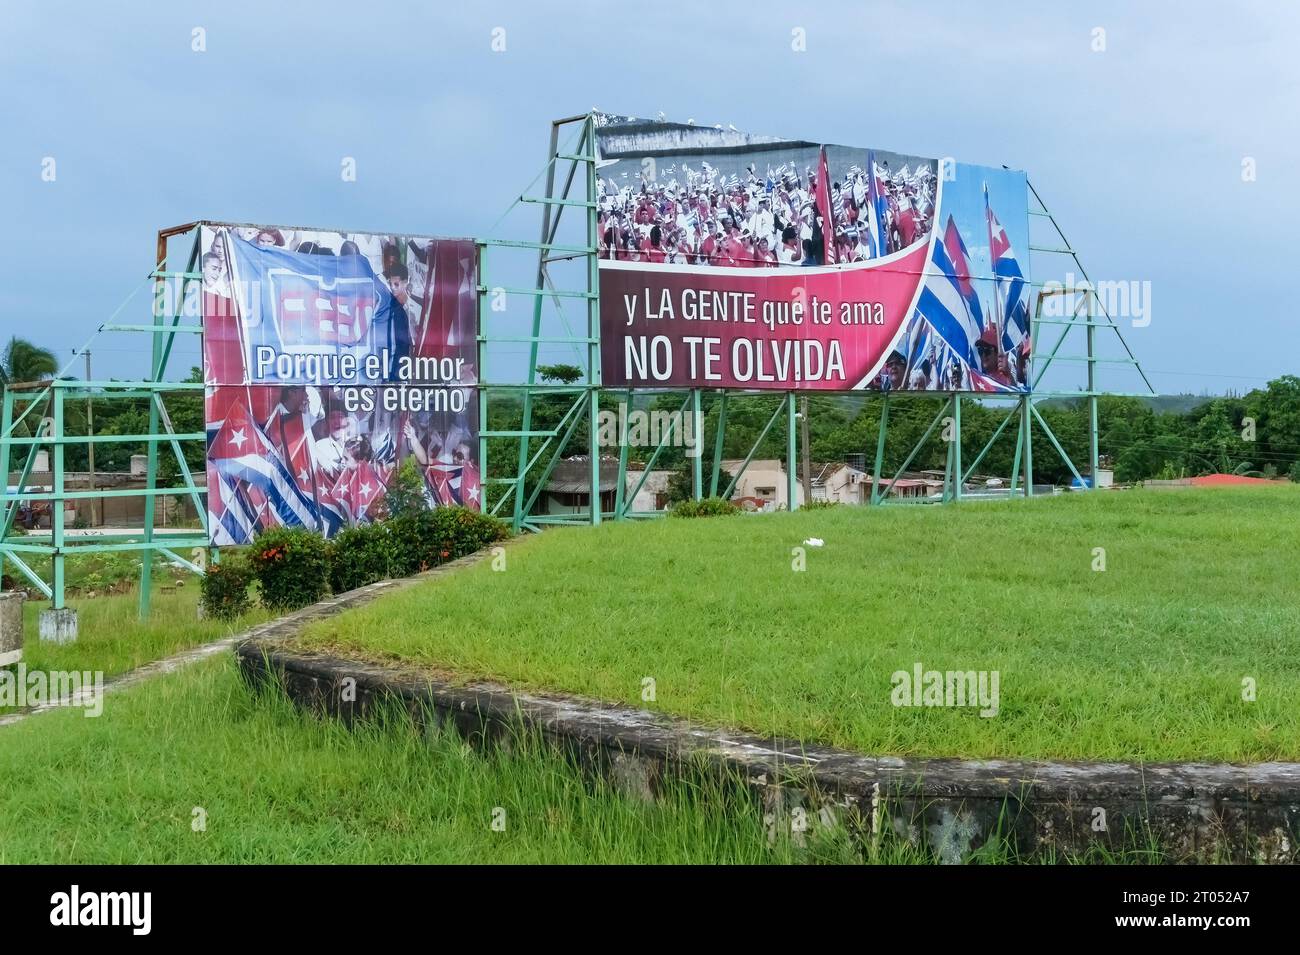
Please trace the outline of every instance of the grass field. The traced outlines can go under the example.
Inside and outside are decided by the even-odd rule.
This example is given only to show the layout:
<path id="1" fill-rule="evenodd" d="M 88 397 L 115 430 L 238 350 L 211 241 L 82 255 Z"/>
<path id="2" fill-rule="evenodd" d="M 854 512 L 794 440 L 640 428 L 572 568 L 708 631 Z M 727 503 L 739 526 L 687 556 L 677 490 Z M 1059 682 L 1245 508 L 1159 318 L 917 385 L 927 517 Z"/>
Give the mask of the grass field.
<path id="1" fill-rule="evenodd" d="M 221 639 L 269 618 L 270 614 L 256 607 L 239 619 L 227 622 L 197 619 L 198 585 L 195 580 L 189 586 L 167 594 L 155 587 L 150 618 L 141 622 L 137 610 L 138 594 L 136 590 L 93 597 L 73 597 L 67 603 L 78 610 L 79 630 L 77 642 L 61 645 L 38 640 L 38 614 L 49 602 L 28 602 L 24 607 L 24 663 L 29 671 L 99 671 L 107 679 L 189 648 Z M 0 715 L 13 711 L 16 707 L 0 706 Z"/>
<path id="2" fill-rule="evenodd" d="M 160 560 L 151 597 L 151 615 L 143 622 L 138 617 L 139 559 L 128 553 L 111 553 L 75 554 L 67 560 L 68 606 L 78 611 L 78 640 L 63 646 L 39 641 L 38 618 L 41 611 L 51 606 L 49 600 L 28 600 L 24 606 L 24 661 L 29 669 L 100 671 L 108 678 L 188 648 L 219 639 L 270 617 L 268 613 L 256 607 L 238 621 L 225 622 L 197 619 L 200 579 L 190 572 L 169 567 Z M 48 558 L 36 558 L 30 562 L 48 579 Z M 11 565 L 5 569 L 21 582 Z"/>
<path id="3" fill-rule="evenodd" d="M 934 863 L 935 857 L 887 833 L 877 840 L 860 837 L 867 820 L 838 814 L 826 825 L 817 813 L 799 838 L 791 835 L 787 816 L 774 824 L 742 783 L 700 780 L 667 780 L 654 804 L 628 796 L 529 740 L 481 753 L 450 734 L 423 738 L 405 720 L 347 728 L 303 714 L 277 694 L 251 694 L 226 656 L 151 680 L 109 697 L 102 716 L 90 719 L 75 711 L 49 713 L 0 729 L 0 773 L 6 797 L 0 801 L 0 863 L 604 863 L 643 864 Z M 1115 853 L 1096 846 L 1081 857 L 1051 854 L 1021 859 L 994 842 L 966 856 L 969 862 L 1159 862 L 1159 847 L 1139 842 Z"/>
<path id="4" fill-rule="evenodd" d="M 0 863 L 417 862 L 755 863 L 809 861 L 861 861 L 841 827 L 810 835 L 803 848 L 780 836 L 770 842 L 760 808 L 719 786 L 716 792 L 681 784 L 669 788 L 663 801 L 650 806 L 623 795 L 528 747 L 481 757 L 452 736 L 424 740 L 408 728 L 347 730 L 334 721 L 317 722 L 275 695 L 255 697 L 242 684 L 229 657 L 153 680 L 108 699 L 103 716 L 91 720 L 76 712 L 50 713 L 0 730 L 0 773 L 6 797 L 0 801 Z M 872 861 L 925 861 L 907 846 L 886 844 Z"/>
<path id="5" fill-rule="evenodd" d="M 703 721 L 836 744 L 871 753 L 1163 760 L 1300 760 L 1300 608 L 1295 580 L 1300 561 L 1300 487 L 1169 492 L 1135 491 L 935 508 L 844 508 L 768 515 L 555 529 L 512 545 L 504 573 L 482 563 L 312 626 L 301 643 L 339 653 L 404 661 L 459 679 L 492 678 L 522 687 L 555 689 L 672 712 Z M 974 708 L 895 707 L 890 676 L 920 662 L 926 670 L 999 671 L 998 715 L 983 719 Z M 793 549 L 812 536 L 826 545 L 806 548 L 806 571 L 792 570 Z M 655 701 L 642 702 L 643 679 L 655 680 Z M 1245 678 L 1254 680 L 1256 700 L 1243 700 Z M 1104 548 L 1105 571 L 1094 570 L 1098 548 Z"/>
<path id="6" fill-rule="evenodd" d="M 222 638 L 269 618 L 270 614 L 257 607 L 236 621 L 199 620 L 197 615 L 198 585 L 196 580 L 188 587 L 172 593 L 163 593 L 155 587 L 150 617 L 142 622 L 138 616 L 138 593 L 134 590 L 124 593 L 69 600 L 68 605 L 78 610 L 79 634 L 76 643 L 61 645 L 39 641 L 37 615 L 49 603 L 29 603 L 24 608 L 24 661 L 31 670 L 102 670 L 107 678 L 188 648 Z"/>

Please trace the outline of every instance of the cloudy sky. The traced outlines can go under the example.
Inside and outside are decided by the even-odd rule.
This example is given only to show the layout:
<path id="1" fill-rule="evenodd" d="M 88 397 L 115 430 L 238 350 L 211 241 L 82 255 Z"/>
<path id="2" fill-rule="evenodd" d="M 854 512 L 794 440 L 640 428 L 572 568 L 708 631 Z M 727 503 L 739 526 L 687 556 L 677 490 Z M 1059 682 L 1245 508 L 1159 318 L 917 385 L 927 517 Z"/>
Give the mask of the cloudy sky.
<path id="1" fill-rule="evenodd" d="M 484 235 L 544 162 L 549 119 L 590 109 L 730 124 L 745 130 L 1026 169 L 1096 280 L 1150 283 L 1150 323 L 1124 332 L 1160 392 L 1246 390 L 1282 373 L 1300 373 L 1298 320 L 1286 304 L 1294 274 L 1275 239 L 1299 221 L 1300 4 L 1287 1 L 1222 5 L 1199 2 L 996 3 L 583 3 L 247 2 L 11 3 L 0 14 L 0 223 L 0 332 L 28 336 L 69 358 L 148 273 L 157 228 L 202 218 L 458 235 Z M 120 334 L 95 341 L 95 376 L 144 374 L 138 339 Z M 1036 280 L 1064 272 L 1043 256 L 1034 258 Z M 340 176 L 342 157 L 356 159 L 356 182 Z M 145 321 L 148 303 L 141 295 L 127 314 Z M 204 30 L 205 51 L 192 50 L 195 28 Z"/>

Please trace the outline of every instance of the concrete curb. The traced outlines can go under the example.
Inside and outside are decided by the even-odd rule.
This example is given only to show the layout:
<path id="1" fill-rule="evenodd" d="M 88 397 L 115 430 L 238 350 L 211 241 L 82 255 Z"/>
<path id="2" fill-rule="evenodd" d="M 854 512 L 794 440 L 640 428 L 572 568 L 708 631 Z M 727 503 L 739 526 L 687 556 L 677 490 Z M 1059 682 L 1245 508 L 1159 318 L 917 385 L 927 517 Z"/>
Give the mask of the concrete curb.
<path id="1" fill-rule="evenodd" d="M 943 861 L 956 861 L 991 841 L 1004 840 L 1020 857 L 1079 854 L 1099 845 L 1116 852 L 1158 846 L 1167 861 L 1296 862 L 1300 817 L 1300 763 L 1227 764 L 1149 764 L 875 757 L 838 749 L 721 730 L 663 714 L 558 694 L 528 694 L 494 683 L 455 684 L 431 678 L 417 670 L 284 650 L 281 645 L 306 624 L 491 555 L 485 550 L 414 578 L 371 585 L 250 631 L 235 649 L 244 678 L 255 687 L 279 686 L 299 707 L 351 722 L 365 717 L 384 702 L 398 701 L 418 726 L 452 725 L 473 742 L 510 739 L 521 730 L 538 733 L 635 794 L 651 799 L 665 775 L 703 771 L 748 783 L 779 826 L 800 816 L 816 826 L 824 808 L 869 840 L 888 833 L 931 849 Z"/>

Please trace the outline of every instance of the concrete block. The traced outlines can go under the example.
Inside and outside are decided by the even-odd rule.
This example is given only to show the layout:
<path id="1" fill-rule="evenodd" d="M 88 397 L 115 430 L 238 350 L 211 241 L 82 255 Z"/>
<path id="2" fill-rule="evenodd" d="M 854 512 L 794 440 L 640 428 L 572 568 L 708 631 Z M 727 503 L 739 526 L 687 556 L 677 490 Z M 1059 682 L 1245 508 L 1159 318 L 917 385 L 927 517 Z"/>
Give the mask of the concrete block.
<path id="1" fill-rule="evenodd" d="M 78 619 L 76 610 L 71 608 L 41 610 L 38 620 L 39 639 L 44 642 L 51 642 L 57 644 L 67 644 L 76 642 L 78 635 Z"/>
<path id="2" fill-rule="evenodd" d="M 0 666 L 6 666 L 19 662 L 22 657 L 24 639 L 23 624 L 23 606 L 25 595 L 19 591 L 9 593 L 0 593 Z"/>

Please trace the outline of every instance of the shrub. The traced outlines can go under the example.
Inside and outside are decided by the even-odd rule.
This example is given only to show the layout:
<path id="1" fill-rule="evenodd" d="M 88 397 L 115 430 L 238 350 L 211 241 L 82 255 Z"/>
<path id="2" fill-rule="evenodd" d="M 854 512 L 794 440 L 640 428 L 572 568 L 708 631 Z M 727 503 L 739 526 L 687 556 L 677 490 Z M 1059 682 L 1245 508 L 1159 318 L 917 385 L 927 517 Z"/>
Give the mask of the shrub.
<path id="1" fill-rule="evenodd" d="M 425 509 L 424 491 L 424 480 L 414 458 L 408 456 L 399 466 L 390 481 L 385 493 L 384 501 L 388 518 L 398 518 L 417 513 Z"/>
<path id="2" fill-rule="evenodd" d="M 210 564 L 200 581 L 200 603 L 205 617 L 224 620 L 233 619 L 240 616 L 250 608 L 252 602 L 249 593 L 249 587 L 253 579 L 252 568 L 240 554 L 224 554 L 221 563 Z"/>
<path id="3" fill-rule="evenodd" d="M 385 523 L 373 523 L 343 530 L 331 541 L 330 568 L 330 582 L 334 593 L 342 593 L 393 576 L 395 552 L 394 537 Z"/>
<path id="4" fill-rule="evenodd" d="M 329 593 L 329 545 L 317 532 L 299 527 L 270 529 L 257 536 L 250 549 L 250 560 L 259 585 L 262 604 L 273 611 L 294 610 L 315 602 Z"/>
<path id="5" fill-rule="evenodd" d="M 798 510 L 815 510 L 828 509 L 837 506 L 839 502 L 827 500 L 810 500 L 800 505 Z"/>
<path id="6" fill-rule="evenodd" d="M 497 519 L 463 507 L 441 507 L 406 515 L 388 522 L 392 536 L 395 555 L 393 572 L 398 575 L 410 575 L 477 551 L 491 543 L 502 540 L 509 536 L 507 526 Z"/>
<path id="7" fill-rule="evenodd" d="M 670 516 L 676 517 L 689 518 L 719 516 L 728 516 L 740 513 L 741 509 L 730 501 L 720 498 L 712 497 L 697 501 L 693 500 L 683 501 L 673 506 L 669 512 Z"/>

